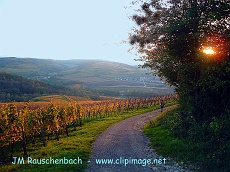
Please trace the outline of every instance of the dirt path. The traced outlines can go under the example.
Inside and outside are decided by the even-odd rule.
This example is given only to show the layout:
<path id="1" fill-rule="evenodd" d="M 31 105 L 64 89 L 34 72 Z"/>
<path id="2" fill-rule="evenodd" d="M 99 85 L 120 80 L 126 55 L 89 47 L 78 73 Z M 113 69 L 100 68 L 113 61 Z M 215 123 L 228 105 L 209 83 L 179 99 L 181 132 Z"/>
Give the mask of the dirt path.
<path id="1" fill-rule="evenodd" d="M 156 117 L 160 112 L 160 110 L 155 110 L 155 111 L 132 117 L 120 122 L 115 124 L 109 128 L 105 131 L 98 137 L 93 145 L 93 150 L 92 154 L 90 158 L 89 167 L 86 171 L 89 172 L 137 172 L 164 171 L 168 171 L 172 172 L 179 171 L 189 171 L 187 170 L 183 170 L 178 164 L 174 162 L 172 166 L 168 165 L 167 161 L 173 163 L 168 159 L 164 160 L 164 157 L 159 157 L 155 152 L 155 151 L 148 146 L 149 140 L 146 136 L 143 135 L 142 130 L 143 126 L 149 121 Z M 104 164 L 102 165 L 96 164 L 96 159 L 112 159 L 114 163 L 110 164 Z M 126 161 L 131 161 L 131 159 L 137 159 L 140 164 L 129 164 L 125 165 Z M 146 165 L 146 159 L 151 159 L 151 163 L 155 160 L 154 164 Z M 176 106 L 172 106 L 164 109 L 165 111 Z M 159 164 L 156 164 L 156 161 L 159 162 Z"/>

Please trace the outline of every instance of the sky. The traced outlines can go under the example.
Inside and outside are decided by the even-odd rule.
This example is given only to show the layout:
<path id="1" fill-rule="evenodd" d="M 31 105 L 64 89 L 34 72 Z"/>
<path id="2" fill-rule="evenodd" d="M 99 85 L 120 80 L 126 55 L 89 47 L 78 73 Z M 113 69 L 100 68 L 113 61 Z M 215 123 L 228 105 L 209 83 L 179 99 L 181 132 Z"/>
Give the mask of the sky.
<path id="1" fill-rule="evenodd" d="M 134 22 L 127 17 L 136 13 L 133 9 L 129 7 L 132 0 L 0 0 L 0 57 L 21 57 L 47 59 L 56 59 L 60 60 L 75 59 L 96 59 L 120 62 L 133 65 L 139 64 L 141 63 L 134 60 L 138 58 L 135 51 L 131 54 L 127 52 L 132 46 L 128 43 L 124 44 L 123 41 L 127 41 L 132 27 L 136 26 Z"/>

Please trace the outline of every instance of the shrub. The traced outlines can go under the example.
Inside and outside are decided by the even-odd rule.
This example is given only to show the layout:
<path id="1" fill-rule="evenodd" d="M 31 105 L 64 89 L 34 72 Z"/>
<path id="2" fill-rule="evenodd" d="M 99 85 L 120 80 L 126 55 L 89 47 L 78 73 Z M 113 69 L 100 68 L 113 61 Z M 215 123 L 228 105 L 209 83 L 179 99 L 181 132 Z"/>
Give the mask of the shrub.
<path id="1" fill-rule="evenodd" d="M 230 171 L 230 166 L 229 162 L 230 156 L 230 115 L 229 111 L 218 117 L 213 117 L 212 121 L 197 121 L 191 116 L 185 115 L 181 113 L 179 109 L 174 109 L 174 110 L 166 113 L 162 115 L 153 122 L 152 121 L 153 127 L 160 126 L 170 131 L 176 137 L 178 137 L 192 143 L 191 151 L 190 153 L 193 160 L 194 156 L 195 158 L 194 164 L 198 162 L 202 169 L 210 171 Z"/>

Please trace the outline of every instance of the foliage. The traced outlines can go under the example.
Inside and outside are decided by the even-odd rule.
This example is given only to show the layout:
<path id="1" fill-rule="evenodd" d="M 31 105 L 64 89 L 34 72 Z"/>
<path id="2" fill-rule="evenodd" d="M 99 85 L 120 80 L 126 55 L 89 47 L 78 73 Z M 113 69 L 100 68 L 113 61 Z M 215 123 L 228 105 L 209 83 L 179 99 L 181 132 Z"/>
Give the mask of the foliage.
<path id="1" fill-rule="evenodd" d="M 4 72 L 0 72 L 0 90 L 1 88 L 0 97 L 0 101 L 15 101 L 13 100 L 20 101 L 28 101 L 30 98 L 38 96 L 42 94 L 46 94 L 50 93 L 57 94 L 61 89 L 61 87 L 53 86 L 52 85 L 43 83 L 37 80 L 30 80 L 20 76 L 9 74 Z"/>
<path id="2" fill-rule="evenodd" d="M 133 18 L 139 27 L 135 29 L 130 39 L 131 44 L 136 44 L 139 52 L 144 54 L 139 60 L 146 62 L 142 67 L 149 67 L 158 73 L 161 77 L 165 77 L 168 83 L 176 87 L 176 90 L 180 97 L 180 102 L 188 116 L 193 115 L 196 119 L 203 120 L 211 120 L 213 116 L 217 116 L 222 113 L 224 113 L 229 109 L 230 81 L 230 59 L 229 55 L 230 47 L 229 42 L 230 36 L 229 19 L 229 13 L 230 5 L 227 0 L 215 1 L 217 0 L 204 0 L 180 1 L 170 0 L 165 5 L 164 1 L 157 0 L 144 3 L 139 11 L 141 11 L 139 15 L 134 15 Z M 201 51 L 209 46 L 215 50 L 215 54 L 205 54 Z"/>
<path id="3" fill-rule="evenodd" d="M 0 108 L 0 145 L 1 153 L 4 158 L 0 159 L 0 163 L 6 160 L 12 160 L 15 144 L 21 141 L 23 149 L 25 158 L 28 156 L 26 147 L 29 142 L 34 144 L 39 141 L 45 146 L 47 145 L 47 141 L 51 139 L 52 135 L 58 142 L 61 135 L 65 135 L 69 136 L 69 128 L 73 127 L 75 132 L 77 125 L 81 127 L 83 123 L 109 116 L 114 116 L 118 115 L 122 112 L 127 112 L 152 106 L 158 104 L 160 98 L 165 101 L 165 102 L 176 99 L 178 95 L 166 95 L 164 96 L 154 97 L 139 99 L 141 98 L 131 99 L 124 99 L 101 101 L 97 101 L 85 102 L 80 104 L 76 104 L 76 102 L 67 103 L 59 106 L 51 103 L 48 107 L 41 107 L 37 109 L 28 109 L 29 104 L 25 104 L 21 109 L 17 108 L 15 104 L 6 104 Z M 4 149 L 10 148 L 11 155 L 9 159 L 5 157 Z"/>
<path id="4" fill-rule="evenodd" d="M 16 75 L 3 72 L 0 72 L 0 102 L 22 101 L 28 101 L 35 97 L 38 97 L 42 95 L 60 94 L 73 95 L 78 95 L 78 96 L 96 99 L 100 98 L 99 97 L 99 93 L 97 93 L 97 91 L 91 89 L 83 88 L 79 87 L 81 88 L 68 87 L 52 85 L 38 80 L 32 79 L 28 79 L 24 77 Z"/>
<path id="5" fill-rule="evenodd" d="M 107 101 L 89 101 L 82 104 L 76 104 L 77 111 L 75 111 L 73 106 L 70 104 L 59 105 L 59 106 L 52 104 L 48 107 L 41 107 L 36 110 L 26 109 L 30 107 L 28 103 L 23 107 L 24 112 L 28 112 L 26 120 L 29 126 L 28 129 L 33 132 L 40 132 L 40 134 L 36 134 L 36 141 L 34 144 L 32 135 L 27 134 L 28 155 L 33 158 L 64 158 L 62 157 L 71 158 L 76 158 L 76 156 L 81 158 L 84 164 L 76 165 L 69 165 L 65 164 L 64 166 L 47 164 L 45 165 L 31 165 L 25 164 L 23 165 L 7 163 L 9 151 L 8 146 L 3 146 L 2 153 L 6 152 L 5 155 L 0 156 L 0 163 L 2 163 L 0 169 L 3 171 L 64 171 L 84 171 L 87 167 L 87 161 L 89 158 L 92 145 L 98 135 L 114 123 L 125 119 L 132 116 L 148 112 L 153 110 L 159 108 L 158 99 L 161 98 L 167 101 L 166 106 L 175 104 L 175 101 L 169 101 L 175 99 L 177 96 L 173 96 L 169 100 L 170 96 L 163 96 L 161 97 L 155 97 L 152 101 L 153 103 L 147 99 L 132 99 L 137 101 L 144 102 L 135 105 L 135 109 L 127 111 L 124 107 L 133 101 L 126 99 L 109 102 Z M 60 140 L 56 142 L 56 136 L 54 135 L 49 136 L 49 140 L 46 140 L 47 144 L 45 145 L 41 144 L 42 140 L 41 135 L 41 129 L 45 130 L 45 139 L 47 139 L 48 129 L 47 125 L 51 125 L 53 124 L 50 120 L 55 113 L 54 112 L 58 110 L 58 115 L 59 120 Z M 110 113 L 114 102 L 121 103 L 122 112 L 116 112 L 113 114 L 103 114 L 106 113 Z M 20 142 L 16 142 L 15 146 L 14 156 L 20 157 L 24 156 L 20 148 L 16 146 L 20 146 Z M 77 122 L 82 114 L 83 124 L 81 128 L 78 122 L 76 131 L 71 123 L 77 120 Z M 0 143 L 3 143 L 4 135 L 0 127 Z M 0 108 L 1 112 L 8 108 L 14 105 L 10 105 Z M 97 111 L 94 111 L 98 108 L 101 108 L 101 118 Z M 69 123 L 68 127 L 69 133 L 67 134 L 65 129 L 67 122 Z M 0 117 L 0 121 L 3 125 L 4 118 Z M 48 118 L 47 114 L 48 110 L 50 112 Z M 39 125 L 43 125 L 43 127 L 38 128 Z M 88 112 L 90 112 L 91 116 L 90 117 Z M 139 104 L 139 109 L 137 109 Z M 28 130 L 25 131 L 29 133 Z M 35 120 L 28 120 L 33 119 Z"/>
<path id="6" fill-rule="evenodd" d="M 163 114 L 150 123 L 152 124 L 145 128 L 145 133 L 152 136 L 154 147 L 162 154 L 166 153 L 168 156 L 172 156 L 177 158 L 181 161 L 186 161 L 191 163 L 199 165 L 203 170 L 208 171 L 230 171 L 229 161 L 230 143 L 229 145 L 230 135 L 230 127 L 229 129 L 230 121 L 230 114 L 229 112 L 218 117 L 214 117 L 210 122 L 204 122 L 196 121 L 193 117 L 187 118 L 183 118 L 179 113 L 179 108 L 174 110 Z M 164 140 L 161 139 L 162 136 L 158 136 L 157 132 L 164 132 Z M 174 144 L 172 140 L 178 140 L 178 144 Z M 160 148 L 156 145 L 165 145 Z M 169 151 L 171 150 L 175 150 L 177 147 L 177 151 Z"/>

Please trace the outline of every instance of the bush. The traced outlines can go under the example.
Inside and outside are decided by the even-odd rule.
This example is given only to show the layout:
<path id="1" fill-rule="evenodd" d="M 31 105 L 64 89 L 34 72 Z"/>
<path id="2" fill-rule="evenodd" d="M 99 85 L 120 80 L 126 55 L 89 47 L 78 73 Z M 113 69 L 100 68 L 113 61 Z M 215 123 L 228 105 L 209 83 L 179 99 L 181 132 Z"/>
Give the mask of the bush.
<path id="1" fill-rule="evenodd" d="M 229 143 L 230 137 L 230 115 L 229 111 L 222 115 L 218 117 L 213 117 L 212 121 L 197 121 L 191 116 L 181 113 L 179 109 L 175 109 L 165 114 L 160 117 L 154 122 L 155 126 L 160 126 L 170 131 L 174 136 L 192 143 L 191 154 L 195 159 L 194 163 L 198 162 L 202 169 L 209 171 L 230 171 L 230 166 L 229 162 L 230 156 L 230 141 Z"/>

